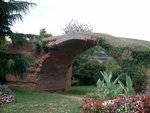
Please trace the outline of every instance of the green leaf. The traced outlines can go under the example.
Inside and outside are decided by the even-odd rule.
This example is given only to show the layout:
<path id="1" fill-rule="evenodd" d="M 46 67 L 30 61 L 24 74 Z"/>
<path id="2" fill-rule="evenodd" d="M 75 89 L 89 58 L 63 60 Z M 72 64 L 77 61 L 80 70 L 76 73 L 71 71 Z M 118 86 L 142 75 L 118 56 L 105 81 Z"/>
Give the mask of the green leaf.
<path id="1" fill-rule="evenodd" d="M 7 68 L 9 69 L 15 66 L 15 61 L 13 59 L 9 59 L 7 62 Z"/>

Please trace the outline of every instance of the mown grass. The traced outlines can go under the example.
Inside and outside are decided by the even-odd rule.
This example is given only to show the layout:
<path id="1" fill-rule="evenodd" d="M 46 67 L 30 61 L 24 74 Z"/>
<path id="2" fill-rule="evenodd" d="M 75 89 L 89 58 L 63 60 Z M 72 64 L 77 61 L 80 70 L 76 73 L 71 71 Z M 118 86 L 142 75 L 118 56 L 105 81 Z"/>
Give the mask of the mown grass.
<path id="1" fill-rule="evenodd" d="M 75 95 L 82 95 L 82 96 L 87 94 L 88 93 L 95 91 L 96 91 L 96 86 L 76 86 L 72 87 L 68 90 L 67 89 L 64 93 L 66 94 Z"/>
<path id="2" fill-rule="evenodd" d="M 80 108 L 81 104 L 81 101 L 65 97 L 66 96 L 55 94 L 45 93 L 41 93 L 26 91 L 24 91 L 14 90 L 16 99 L 13 103 L 0 106 L 0 113 L 79 113 Z"/>

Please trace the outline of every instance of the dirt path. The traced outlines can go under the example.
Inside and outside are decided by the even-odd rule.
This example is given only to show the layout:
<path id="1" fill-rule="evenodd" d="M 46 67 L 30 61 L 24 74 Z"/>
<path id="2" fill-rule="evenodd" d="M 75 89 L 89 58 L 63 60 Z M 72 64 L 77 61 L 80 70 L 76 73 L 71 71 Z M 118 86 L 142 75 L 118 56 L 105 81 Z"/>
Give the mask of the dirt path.
<path id="1" fill-rule="evenodd" d="M 70 98 L 74 100 L 82 101 L 83 97 L 84 96 L 80 96 L 70 95 L 62 95 L 68 98 Z"/>
<path id="2" fill-rule="evenodd" d="M 78 95 L 74 95 L 62 94 L 57 93 L 57 95 L 61 95 L 68 98 L 75 100 L 82 101 L 83 97 L 83 96 Z"/>

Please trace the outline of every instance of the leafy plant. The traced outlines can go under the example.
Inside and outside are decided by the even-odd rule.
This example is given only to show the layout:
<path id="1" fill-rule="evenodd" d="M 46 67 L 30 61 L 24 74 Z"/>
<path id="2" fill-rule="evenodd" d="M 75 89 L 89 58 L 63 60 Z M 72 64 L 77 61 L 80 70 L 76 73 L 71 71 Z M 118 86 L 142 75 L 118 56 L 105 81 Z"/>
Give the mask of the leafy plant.
<path id="1" fill-rule="evenodd" d="M 107 100 L 112 99 L 116 97 L 121 95 L 122 93 L 123 95 L 123 90 L 120 86 L 120 85 L 117 84 L 119 80 L 119 77 L 117 77 L 114 81 L 110 81 L 112 80 L 112 74 L 110 73 L 108 74 L 105 72 L 102 73 L 103 79 L 104 80 L 99 79 L 97 82 L 97 92 L 95 93 L 88 94 L 91 96 L 89 97 L 95 98 L 101 100 Z"/>
<path id="2" fill-rule="evenodd" d="M 102 73 L 103 77 L 103 80 L 99 79 L 97 82 L 97 89 L 96 93 L 91 93 L 87 96 L 90 96 L 90 98 L 94 98 L 102 101 L 107 100 L 113 99 L 120 96 L 132 96 L 136 94 L 132 84 L 132 81 L 129 75 L 128 77 L 126 74 L 126 85 L 125 85 L 119 80 L 120 76 L 119 76 L 114 80 L 112 82 L 112 73 L 109 73 L 109 74 L 105 72 Z"/>
<path id="3" fill-rule="evenodd" d="M 104 80 L 102 81 L 99 79 L 97 82 L 97 93 L 102 94 L 103 91 L 103 99 L 102 100 L 106 99 L 113 98 L 120 95 L 121 93 L 122 95 L 122 91 L 121 87 L 119 87 L 117 83 L 119 79 L 119 77 L 118 77 L 113 81 L 111 81 L 112 77 L 112 73 L 106 74 L 108 73 L 104 72 L 102 73 Z"/>
<path id="4" fill-rule="evenodd" d="M 118 81 L 118 82 L 123 89 L 125 93 L 125 95 L 129 96 L 130 95 L 131 96 L 136 94 L 136 93 L 133 87 L 132 81 L 130 77 L 131 76 L 126 75 L 126 87 L 122 82 Z"/>

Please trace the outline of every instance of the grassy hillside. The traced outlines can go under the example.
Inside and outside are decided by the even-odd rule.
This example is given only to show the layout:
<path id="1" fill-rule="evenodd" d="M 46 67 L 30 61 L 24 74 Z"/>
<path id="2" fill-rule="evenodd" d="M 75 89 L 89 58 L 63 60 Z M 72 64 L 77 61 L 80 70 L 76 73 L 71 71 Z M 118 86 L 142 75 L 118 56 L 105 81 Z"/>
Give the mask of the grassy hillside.
<path id="1" fill-rule="evenodd" d="M 68 37 L 71 36 L 69 37 L 75 36 L 76 38 L 78 34 L 79 37 L 81 37 L 85 38 L 83 37 L 88 36 L 94 38 L 102 38 L 106 40 L 107 42 L 116 47 L 127 47 L 137 50 L 143 50 L 141 51 L 146 50 L 150 50 L 150 42 L 148 41 L 141 40 L 128 38 L 117 37 L 106 34 L 100 33 L 75 33 L 77 34 L 67 35 Z M 63 35 L 61 36 L 56 36 L 43 39 L 43 41 L 55 41 L 55 40 L 63 38 L 65 35 L 63 37 Z"/>

